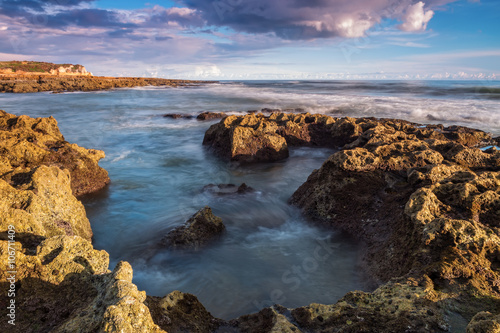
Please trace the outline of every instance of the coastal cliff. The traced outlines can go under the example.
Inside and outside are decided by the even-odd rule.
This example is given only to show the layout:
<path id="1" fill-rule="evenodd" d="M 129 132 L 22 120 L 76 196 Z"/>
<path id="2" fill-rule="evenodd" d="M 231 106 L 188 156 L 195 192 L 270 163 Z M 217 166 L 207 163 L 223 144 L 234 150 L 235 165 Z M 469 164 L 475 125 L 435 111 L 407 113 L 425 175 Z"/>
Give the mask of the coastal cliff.
<path id="1" fill-rule="evenodd" d="M 109 255 L 104 251 L 95 250 L 91 243 L 92 232 L 82 204 L 75 196 L 95 191 L 109 182 L 107 175 L 89 183 L 78 181 L 82 176 L 76 164 L 88 172 L 105 174 L 96 163 L 105 156 L 103 152 L 82 148 L 64 141 L 54 118 L 33 118 L 0 112 L 0 191 L 2 199 L 0 206 L 0 286 L 15 293 L 15 327 L 2 322 L 2 329 L 17 332 L 212 332 L 451 332 L 455 327 L 457 318 L 468 323 L 467 332 L 490 332 L 499 325 L 500 301 L 500 152 L 495 148 L 479 149 L 493 142 L 488 133 L 463 127 L 425 126 L 400 120 L 364 118 L 336 118 L 320 115 L 275 113 L 268 117 L 261 114 L 227 117 L 207 130 L 204 143 L 221 157 L 242 162 L 259 162 L 286 158 L 283 149 L 293 146 L 325 146 L 338 148 L 291 197 L 290 202 L 302 209 L 311 222 L 346 231 L 363 242 L 365 269 L 378 281 L 378 288 L 371 292 L 352 291 L 332 305 L 314 304 L 294 309 L 288 309 L 278 305 L 229 321 L 223 321 L 213 317 L 194 296 L 176 291 L 164 297 L 147 296 L 132 283 L 132 266 L 122 261 L 113 270 L 109 270 Z M 0 306 L 5 309 L 11 304 L 12 297 L 2 293 Z"/>
<path id="2" fill-rule="evenodd" d="M 93 76 L 83 65 L 60 64 L 56 64 L 41 62 L 31 62 L 12 61 L 8 62 L 0 62 L 0 93 L 24 93 L 43 92 L 47 91 L 58 92 L 90 91 L 107 90 L 117 88 L 127 88 L 149 86 L 165 86 L 176 87 L 210 82 L 202 81 L 174 80 L 158 78 L 114 77 L 107 77 Z"/>

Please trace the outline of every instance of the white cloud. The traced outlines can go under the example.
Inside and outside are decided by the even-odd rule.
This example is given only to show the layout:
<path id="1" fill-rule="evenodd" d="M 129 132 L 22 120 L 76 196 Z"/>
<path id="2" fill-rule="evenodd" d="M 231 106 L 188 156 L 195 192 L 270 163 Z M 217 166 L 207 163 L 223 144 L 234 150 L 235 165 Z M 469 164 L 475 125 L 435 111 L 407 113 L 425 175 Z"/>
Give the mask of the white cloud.
<path id="1" fill-rule="evenodd" d="M 424 11 L 424 7 L 425 3 L 421 1 L 412 5 L 407 8 L 403 17 L 403 23 L 398 28 L 404 31 L 411 32 L 423 31 L 427 28 L 427 24 L 435 13 L 431 10 Z"/>

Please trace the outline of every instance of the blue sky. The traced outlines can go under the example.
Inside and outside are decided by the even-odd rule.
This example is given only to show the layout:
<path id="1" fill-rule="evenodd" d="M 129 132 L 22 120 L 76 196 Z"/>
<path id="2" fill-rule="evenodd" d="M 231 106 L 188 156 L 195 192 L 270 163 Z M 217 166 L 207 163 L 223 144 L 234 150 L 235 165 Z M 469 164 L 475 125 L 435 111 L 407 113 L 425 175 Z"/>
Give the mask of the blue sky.
<path id="1" fill-rule="evenodd" d="M 199 0 L 127 1 L 101 0 L 0 0 L 0 60 L 37 60 L 64 63 L 81 63 L 96 75 L 133 76 L 153 76 L 177 78 L 230 79 L 475 79 L 487 80 L 500 78 L 500 0 L 425 0 Z"/>

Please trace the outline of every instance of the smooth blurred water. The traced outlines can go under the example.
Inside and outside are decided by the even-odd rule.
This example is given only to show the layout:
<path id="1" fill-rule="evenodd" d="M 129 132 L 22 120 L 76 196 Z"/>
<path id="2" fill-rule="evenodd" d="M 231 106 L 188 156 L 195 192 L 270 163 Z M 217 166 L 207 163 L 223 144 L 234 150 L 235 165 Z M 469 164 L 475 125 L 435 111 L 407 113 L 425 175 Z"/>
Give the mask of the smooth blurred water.
<path id="1" fill-rule="evenodd" d="M 301 108 L 308 111 L 347 116 L 367 116 L 400 118 L 426 123 L 460 124 L 480 128 L 500 135 L 500 103 L 497 84 L 489 82 L 478 88 L 477 82 L 372 82 L 342 81 L 314 82 L 294 81 L 254 82 L 228 82 L 207 86 L 184 88 L 143 88 L 89 93 L 0 95 L 0 108 L 12 113 L 34 116 L 54 116 L 67 140 L 88 148 L 103 149 L 108 156 L 99 163 L 109 171 L 112 182 L 108 188 L 83 200 L 94 232 L 94 247 L 110 252 L 112 266 L 122 259 L 131 262 L 134 268 L 134 282 L 149 294 L 162 296 L 174 290 L 195 293 L 213 315 L 226 319 L 256 311 L 275 302 L 290 307 L 306 305 L 312 302 L 333 303 L 350 290 L 366 288 L 358 263 L 358 245 L 345 235 L 315 227 L 305 222 L 299 211 L 286 203 L 287 199 L 333 151 L 328 149 L 301 148 L 292 150 L 290 158 L 283 162 L 244 166 L 224 162 L 214 156 L 201 145 L 204 133 L 214 122 L 162 118 L 163 113 L 195 114 L 204 110 L 237 112 L 265 108 Z M 224 220 L 228 232 L 219 240 L 200 252 L 157 250 L 156 244 L 171 229 L 185 222 L 192 214 L 207 204 Z M 203 191 L 204 185 L 233 183 L 238 185 L 244 182 L 257 191 L 243 195 L 217 196 Z"/>

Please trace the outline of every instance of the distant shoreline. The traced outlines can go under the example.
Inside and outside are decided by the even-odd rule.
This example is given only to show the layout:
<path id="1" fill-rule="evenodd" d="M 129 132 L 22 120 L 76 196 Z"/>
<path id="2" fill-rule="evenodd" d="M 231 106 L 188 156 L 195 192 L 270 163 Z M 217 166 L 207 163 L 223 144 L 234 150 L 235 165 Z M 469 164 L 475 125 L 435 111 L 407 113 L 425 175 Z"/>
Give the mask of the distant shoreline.
<path id="1" fill-rule="evenodd" d="M 218 81 L 208 81 L 178 80 L 158 78 L 120 77 L 107 77 L 83 75 L 63 75 L 41 74 L 30 74 L 24 73 L 22 74 L 0 74 L 0 93 L 18 93 L 51 92 L 57 93 L 81 91 L 91 91 L 108 90 L 118 88 L 127 88 L 147 86 L 167 86 L 171 87 L 188 86 L 203 84 L 215 83 Z"/>

